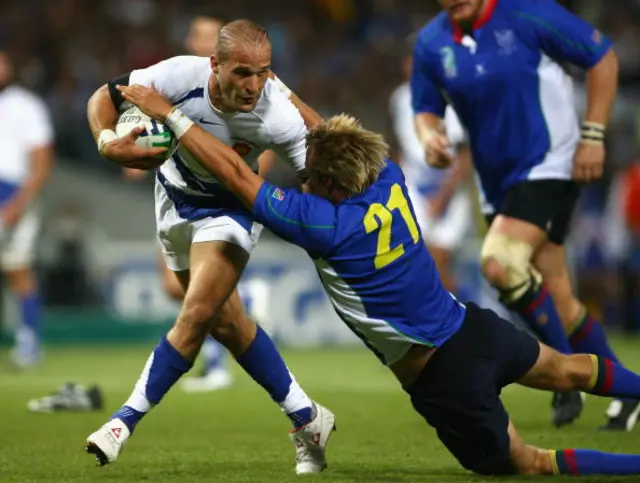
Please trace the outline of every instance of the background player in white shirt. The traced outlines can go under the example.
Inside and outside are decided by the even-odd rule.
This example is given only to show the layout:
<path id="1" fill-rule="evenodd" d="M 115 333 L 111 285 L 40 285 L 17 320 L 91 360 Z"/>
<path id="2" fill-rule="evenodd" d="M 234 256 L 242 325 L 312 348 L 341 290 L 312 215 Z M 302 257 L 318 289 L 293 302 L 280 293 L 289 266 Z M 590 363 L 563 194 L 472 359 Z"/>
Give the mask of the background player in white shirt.
<path id="1" fill-rule="evenodd" d="M 271 46 L 265 30 L 254 22 L 239 20 L 225 25 L 219 33 L 215 54 L 211 59 L 189 56 L 176 57 L 120 77 L 99 89 L 89 101 L 88 114 L 90 125 L 103 156 L 126 167 L 151 168 L 158 166 L 156 188 L 156 213 L 158 233 L 169 268 L 175 272 L 186 294 L 178 320 L 150 356 L 130 397 L 108 422 L 87 439 L 87 451 L 96 455 L 100 464 L 114 462 L 137 424 L 163 397 L 178 379 L 190 369 L 207 335 L 211 333 L 229 349 L 240 364 L 277 402 L 296 428 L 290 437 L 296 448 L 296 473 L 317 473 L 326 467 L 324 448 L 334 426 L 334 415 L 310 399 L 291 375 L 268 335 L 247 317 L 235 287 L 262 229 L 242 203 L 228 191 L 183 147 L 163 164 L 150 157 L 163 151 L 137 147 L 134 139 L 143 132 L 137 128 L 128 136 L 118 139 L 113 131 L 123 99 L 116 86 L 122 84 L 152 86 L 196 120 L 206 131 L 238 152 L 253 170 L 258 170 L 258 156 L 270 148 L 299 170 L 304 169 L 306 154 L 306 127 L 302 116 L 277 82 L 270 80 Z"/>
<path id="2" fill-rule="evenodd" d="M 424 239 L 440 272 L 441 279 L 447 290 L 455 293 L 457 288 L 452 265 L 452 254 L 460 246 L 471 226 L 473 206 L 469 194 L 460 186 L 470 171 L 469 149 L 464 145 L 465 135 L 462 127 L 453 109 L 449 107 L 444 120 L 445 128 L 451 143 L 456 148 L 456 162 L 450 169 L 439 169 L 429 166 L 426 161 L 425 154 L 416 132 L 409 80 L 411 76 L 413 60 L 410 54 L 402 60 L 402 68 L 405 81 L 393 91 L 390 100 L 390 110 L 395 135 L 400 149 L 401 165 L 414 209 Z M 413 47 L 413 36 L 409 42 Z"/>
<path id="3" fill-rule="evenodd" d="M 7 52 L 0 50 L 0 143 L 3 151 L 0 160 L 0 261 L 2 272 L 19 303 L 21 322 L 17 329 L 15 346 L 11 354 L 13 363 L 21 367 L 33 366 L 40 360 L 39 334 L 41 319 L 41 306 L 36 277 L 32 269 L 32 265 L 39 226 L 39 219 L 35 204 L 39 194 L 50 174 L 53 162 L 53 131 L 48 111 L 43 101 L 30 91 L 12 84 L 13 68 Z"/>
<path id="4" fill-rule="evenodd" d="M 226 362 L 226 351 L 223 345 L 210 336 L 205 339 L 201 353 L 203 361 L 203 369 L 199 376 L 183 378 L 182 387 L 187 392 L 211 391 L 228 387 L 232 382 L 232 375 Z M 214 54 L 218 34 L 224 23 L 221 19 L 207 13 L 202 13 L 195 16 L 190 23 L 187 35 L 184 44 L 186 51 L 190 54 L 197 56 L 208 57 Z M 172 270 L 167 265 L 161 250 L 158 261 L 164 287 L 166 292 L 175 300 L 182 301 L 185 293 L 178 279 Z M 124 175 L 130 179 L 139 179 L 147 176 L 147 171 L 128 168 L 124 168 Z"/>

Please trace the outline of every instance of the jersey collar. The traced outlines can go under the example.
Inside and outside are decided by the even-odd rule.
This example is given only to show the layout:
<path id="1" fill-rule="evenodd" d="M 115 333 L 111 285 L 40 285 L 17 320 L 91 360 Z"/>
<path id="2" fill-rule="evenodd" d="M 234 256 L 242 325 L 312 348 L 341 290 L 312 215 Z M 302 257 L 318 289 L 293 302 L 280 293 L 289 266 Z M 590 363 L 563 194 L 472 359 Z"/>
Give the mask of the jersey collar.
<path id="1" fill-rule="evenodd" d="M 487 0 L 484 10 L 480 16 L 474 21 L 472 26 L 473 30 L 481 29 L 492 17 L 497 5 L 498 0 Z M 453 36 L 456 43 L 461 43 L 464 36 L 462 29 L 458 24 L 452 21 L 453 27 Z"/>

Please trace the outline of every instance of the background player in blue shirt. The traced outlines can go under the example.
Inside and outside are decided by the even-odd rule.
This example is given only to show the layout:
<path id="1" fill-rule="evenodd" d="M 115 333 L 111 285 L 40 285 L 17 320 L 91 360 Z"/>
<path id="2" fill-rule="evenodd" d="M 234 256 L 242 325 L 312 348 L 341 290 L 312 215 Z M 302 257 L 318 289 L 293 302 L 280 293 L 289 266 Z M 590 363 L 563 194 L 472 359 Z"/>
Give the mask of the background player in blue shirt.
<path id="1" fill-rule="evenodd" d="M 420 32 L 415 46 L 412 97 L 418 133 L 432 165 L 445 168 L 451 162 L 446 135 L 440 127 L 446 104 L 451 104 L 468 132 L 474 165 L 480 182 L 483 210 L 490 226 L 481 251 L 481 263 L 485 278 L 500 292 L 501 300 L 507 307 L 519 313 L 545 343 L 564 353 L 593 353 L 617 361 L 598 322 L 593 319 L 573 293 L 563 246 L 579 191 L 579 184 L 598 179 L 602 173 L 605 153 L 603 144 L 605 129 L 616 94 L 618 65 L 609 40 L 592 27 L 551 0 L 440 0 L 444 10 Z M 588 106 L 585 120 L 580 127 L 574 107 L 572 82 L 559 64 L 567 62 L 587 70 Z M 582 411 L 582 396 L 577 392 L 554 395 L 554 423 L 558 426 L 572 422 Z M 620 412 L 606 423 L 609 429 L 632 429 L 640 406 L 636 401 L 625 401 Z"/>
<path id="2" fill-rule="evenodd" d="M 640 474 L 640 455 L 620 455 L 583 450 L 548 451 L 525 445 L 510 422 L 499 396 L 502 387 L 515 381 L 534 388 L 554 390 L 580 390 L 596 394 L 640 397 L 640 376 L 604 358 L 586 354 L 566 356 L 544 345 L 495 314 L 472 304 L 462 305 L 444 289 L 434 263 L 421 239 L 400 167 L 387 160 L 388 147 L 380 135 L 363 129 L 355 119 L 345 115 L 333 117 L 308 132 L 305 193 L 272 185 L 255 173 L 237 153 L 204 131 L 154 90 L 141 86 L 120 87 L 124 97 L 167 125 L 208 170 L 253 211 L 254 217 L 281 237 L 303 248 L 311 257 L 337 314 L 384 364 L 388 366 L 411 397 L 414 408 L 435 428 L 440 439 L 465 468 L 483 474 Z"/>

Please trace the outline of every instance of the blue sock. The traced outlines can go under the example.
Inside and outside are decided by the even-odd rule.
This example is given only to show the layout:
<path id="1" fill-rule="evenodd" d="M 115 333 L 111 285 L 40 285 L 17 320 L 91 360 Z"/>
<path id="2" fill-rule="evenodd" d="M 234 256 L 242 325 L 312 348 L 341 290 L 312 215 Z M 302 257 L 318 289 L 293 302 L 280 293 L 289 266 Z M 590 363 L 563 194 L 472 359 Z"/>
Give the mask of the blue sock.
<path id="1" fill-rule="evenodd" d="M 570 345 L 564 328 L 553 301 L 550 295 L 543 285 L 538 286 L 532 286 L 524 296 L 517 302 L 509 305 L 509 307 L 517 312 L 538 336 L 542 342 L 564 354 L 572 354 L 573 352 Z"/>
<path id="2" fill-rule="evenodd" d="M 165 336 L 160 341 L 149 358 L 135 387 L 133 392 L 123 407 L 114 413 L 111 418 L 120 418 L 132 433 L 138 423 L 151 408 L 159 403 L 163 397 L 180 377 L 192 367 L 193 363 L 185 358 L 170 344 Z"/>
<path id="3" fill-rule="evenodd" d="M 597 395 L 631 399 L 636 400 L 640 399 L 640 375 L 637 374 L 607 359 L 591 354 L 592 368 L 592 375 L 588 387 L 583 390 Z"/>
<path id="4" fill-rule="evenodd" d="M 274 401 L 280 405 L 295 427 L 303 426 L 312 421 L 314 416 L 313 403 L 302 390 L 290 373 L 273 342 L 259 325 L 255 338 L 249 347 L 241 356 L 237 357 L 237 361 L 250 376 L 262 387 L 266 390 Z"/>
<path id="5" fill-rule="evenodd" d="M 20 352 L 26 356 L 36 358 L 38 357 L 41 326 L 42 305 L 39 293 L 35 292 L 26 296 L 20 298 L 19 303 L 21 316 L 21 320 L 23 327 L 23 337 L 19 338 L 21 347 L 19 347 Z M 28 337 L 25 336 L 28 332 Z"/>
<path id="6" fill-rule="evenodd" d="M 592 450 L 572 449 L 556 451 L 552 451 L 552 463 L 555 474 L 580 475 L 631 475 L 640 474 L 640 455 L 606 453 Z"/>
<path id="7" fill-rule="evenodd" d="M 217 341 L 212 336 L 208 336 L 205 341 L 201 352 L 204 358 L 205 366 L 205 374 L 218 369 L 223 369 L 225 366 L 225 348 Z"/>

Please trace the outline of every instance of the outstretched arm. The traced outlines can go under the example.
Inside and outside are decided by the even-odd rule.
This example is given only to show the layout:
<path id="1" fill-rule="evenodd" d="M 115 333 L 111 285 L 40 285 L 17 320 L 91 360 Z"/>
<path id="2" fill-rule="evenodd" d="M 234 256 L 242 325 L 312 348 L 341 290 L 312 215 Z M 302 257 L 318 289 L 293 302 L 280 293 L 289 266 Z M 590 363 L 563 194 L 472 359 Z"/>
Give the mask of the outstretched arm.
<path id="1" fill-rule="evenodd" d="M 124 98 L 131 102 L 148 115 L 166 124 L 175 134 L 186 149 L 209 171 L 247 206 L 252 210 L 259 190 L 264 183 L 264 179 L 253 172 L 244 160 L 232 149 L 206 132 L 184 115 L 160 94 L 153 89 L 138 85 L 131 86 L 118 86 L 118 90 L 122 93 Z"/>

